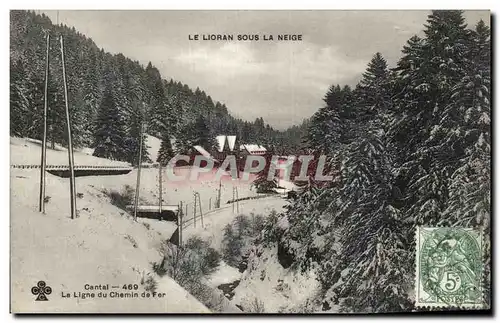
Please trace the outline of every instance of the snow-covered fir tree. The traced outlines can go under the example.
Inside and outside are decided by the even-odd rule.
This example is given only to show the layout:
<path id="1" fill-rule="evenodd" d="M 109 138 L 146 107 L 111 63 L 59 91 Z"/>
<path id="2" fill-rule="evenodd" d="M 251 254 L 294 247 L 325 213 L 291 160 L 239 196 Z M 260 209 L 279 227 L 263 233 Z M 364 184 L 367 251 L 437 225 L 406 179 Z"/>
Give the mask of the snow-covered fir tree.
<path id="1" fill-rule="evenodd" d="M 30 102 L 27 89 L 25 87 L 23 80 L 26 76 L 25 70 L 21 61 L 18 61 L 11 65 L 10 78 L 10 134 L 14 136 L 24 136 L 27 132 L 27 124 L 21 121 L 29 112 L 29 108 Z"/>
<path id="2" fill-rule="evenodd" d="M 95 137 L 94 142 L 94 156 L 106 158 L 114 160 L 121 160 L 125 161 L 127 159 L 125 142 L 124 141 L 125 135 L 124 124 L 119 110 L 112 95 L 111 91 L 108 88 L 105 92 L 101 103 L 97 120 Z"/>
<path id="3" fill-rule="evenodd" d="M 135 110 L 131 111 L 129 119 L 128 131 L 128 135 L 125 141 L 125 145 L 126 149 L 127 159 L 131 164 L 136 165 L 138 164 L 139 155 L 140 151 L 139 151 L 141 139 L 141 132 L 142 134 L 142 153 L 141 151 L 142 158 L 142 162 L 150 162 L 151 160 L 149 155 L 147 143 L 146 126 L 146 121 L 144 120 L 143 113 L 143 108 L 139 107 Z"/>
<path id="4" fill-rule="evenodd" d="M 408 197 L 406 205 L 408 207 L 407 216 L 415 220 L 415 224 L 436 225 L 440 223 L 442 214 L 448 202 L 450 178 L 457 168 L 464 153 L 463 144 L 465 137 L 465 130 L 462 125 L 463 114 L 453 102 L 453 89 L 465 75 L 467 45 L 469 41 L 469 34 L 465 27 L 462 13 L 458 11 L 435 11 L 429 16 L 425 31 L 426 36 L 422 42 L 414 42 L 415 48 L 406 50 L 413 55 L 420 55 L 418 64 L 407 66 L 408 57 L 402 59 L 404 65 L 398 65 L 400 75 L 396 87 L 403 90 L 396 95 L 396 117 L 394 138 L 403 138 L 413 134 L 411 143 L 399 141 L 402 153 L 398 157 L 400 190 Z"/>
<path id="5" fill-rule="evenodd" d="M 157 159 L 156 161 L 160 163 L 164 166 L 168 164 L 168 163 L 175 155 L 171 143 L 171 139 L 167 131 L 165 129 L 162 133 L 161 140 L 161 144 L 160 148 L 158 152 Z"/>

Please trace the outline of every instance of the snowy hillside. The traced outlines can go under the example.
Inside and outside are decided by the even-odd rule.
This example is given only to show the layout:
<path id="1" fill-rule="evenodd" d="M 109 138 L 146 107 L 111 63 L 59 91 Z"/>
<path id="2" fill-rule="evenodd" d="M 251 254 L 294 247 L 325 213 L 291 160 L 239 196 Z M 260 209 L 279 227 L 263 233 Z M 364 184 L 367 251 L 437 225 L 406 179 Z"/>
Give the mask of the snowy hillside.
<path id="1" fill-rule="evenodd" d="M 135 188 L 137 177 L 137 168 L 128 174 L 113 176 L 85 176 L 76 178 L 78 219 L 70 220 L 69 180 L 47 174 L 47 193 L 46 216 L 38 213 L 38 195 L 39 169 L 11 169 L 11 176 L 13 289 L 13 310 L 20 309 L 34 311 L 77 311 L 122 312 L 131 311 L 160 312 L 205 312 L 209 310 L 168 276 L 158 277 L 152 271 L 151 263 L 161 260 L 159 249 L 161 242 L 169 239 L 178 227 L 172 222 L 139 218 L 137 224 L 122 210 L 112 205 L 106 192 L 122 192 L 126 187 Z M 250 182 L 237 180 L 216 181 L 211 176 L 194 181 L 172 182 L 163 177 L 163 205 L 183 205 L 184 217 L 183 241 L 196 236 L 210 242 L 211 246 L 221 253 L 224 227 L 233 221 L 237 214 L 267 216 L 274 210 L 280 212 L 287 203 L 280 194 L 268 196 L 256 193 Z M 314 278 L 298 275 L 282 268 L 271 250 L 265 250 L 265 257 L 249 258 L 250 266 L 243 274 L 223 261 L 214 273 L 206 279 L 206 284 L 218 292 L 221 285 L 239 282 L 234 299 L 225 301 L 225 310 L 240 311 L 234 306 L 239 305 L 246 311 L 252 311 L 253 301 L 265 301 L 265 311 L 293 310 L 293 306 L 309 298 L 317 287 Z M 141 278 L 150 274 L 158 283 L 158 291 L 167 293 L 166 299 L 86 299 L 75 302 L 61 297 L 61 292 L 84 292 L 84 284 L 140 284 Z M 38 164 L 40 156 L 40 143 L 30 139 L 11 138 L 11 164 Z M 141 174 L 140 204 L 156 205 L 159 201 L 159 170 L 155 168 L 143 168 Z M 120 165 L 124 163 L 93 157 L 88 147 L 75 152 L 75 165 Z M 34 301 L 29 289 L 39 280 L 44 280 L 54 291 L 50 298 L 51 302 L 43 306 Z M 67 164 L 67 150 L 57 146 L 55 150 L 48 149 L 47 156 L 48 164 Z M 195 192 L 199 193 L 204 224 L 202 228 L 198 202 L 196 227 L 193 218 Z M 148 136 L 148 149 L 152 159 L 161 142 L 156 137 Z M 177 175 L 188 175 L 193 167 L 179 167 L 174 170 Z M 296 189 L 292 182 L 280 181 L 285 190 Z M 221 188 L 221 208 L 215 209 L 218 188 Z M 237 197 L 245 199 L 236 203 L 227 203 Z M 279 290 L 284 283 L 291 290 Z M 262 271 L 267 277 L 261 280 Z"/>
<path id="2" fill-rule="evenodd" d="M 78 219 L 70 220 L 69 189 L 69 180 L 48 174 L 46 190 L 47 199 L 45 215 L 38 213 L 39 181 L 39 169 L 11 169 L 11 194 L 12 277 L 13 311 L 70 311 L 125 312 L 129 311 L 160 312 L 207 312 L 207 308 L 166 275 L 162 279 L 152 272 L 151 263 L 162 260 L 158 250 L 162 241 L 169 239 L 177 227 L 174 223 L 140 218 L 135 222 L 122 210 L 112 205 L 106 192 L 120 192 L 127 186 L 135 188 L 138 173 L 135 169 L 129 174 L 114 176 L 88 176 L 76 178 Z M 235 197 L 233 189 L 237 188 L 239 198 L 260 196 L 252 189 L 250 181 L 223 181 L 219 183 L 210 178 L 192 182 L 174 183 L 163 179 L 163 200 L 165 204 L 176 205 L 182 201 L 185 213 L 184 238 L 199 236 L 211 242 L 212 246 L 220 251 L 223 227 L 234 219 L 238 210 L 240 214 L 269 214 L 272 209 L 280 211 L 286 203 L 279 195 L 243 201 L 233 205 L 226 203 Z M 167 293 L 166 299 L 81 299 L 75 302 L 62 297 L 61 293 L 85 292 L 84 284 L 140 284 L 142 277 L 152 275 L 158 283 L 158 291 Z M 11 138 L 11 164 L 38 164 L 41 150 L 39 142 L 31 139 Z M 140 204 L 158 204 L 158 169 L 145 167 L 141 172 Z M 217 271 L 206 281 L 216 292 L 218 286 L 242 278 L 237 269 L 222 262 Z M 84 148 L 75 152 L 75 165 L 119 165 L 126 164 L 91 156 L 92 149 Z M 54 291 L 45 305 L 34 302 L 30 289 L 38 280 L 44 280 Z M 47 149 L 47 164 L 67 164 L 67 150 L 56 145 L 56 149 Z M 198 217 L 196 228 L 193 220 L 194 192 L 199 192 L 204 220 L 203 228 Z M 151 155 L 158 148 L 160 140 L 149 135 L 148 142 Z M 218 188 L 221 188 L 221 209 L 214 208 Z M 181 167 L 175 171 L 179 174 L 191 172 L 191 167 Z M 235 302 L 227 305 L 234 308 Z"/>
<path id="3" fill-rule="evenodd" d="M 235 290 L 234 302 L 241 305 L 247 311 L 253 311 L 257 300 L 261 307 L 263 312 L 269 313 L 284 312 L 290 312 L 303 313 L 310 309 L 308 306 L 308 300 L 312 299 L 320 288 L 319 283 L 314 275 L 314 271 L 308 271 L 304 273 L 290 269 L 284 269 L 278 260 L 277 251 L 277 247 L 269 249 L 265 248 L 258 257 L 255 251 L 250 254 L 248 261 L 248 268 L 241 277 L 241 281 Z"/>
<path id="4" fill-rule="evenodd" d="M 11 244 L 12 282 L 12 311 L 56 311 L 75 312 L 86 311 L 109 312 L 207 312 L 206 308 L 168 277 L 158 278 L 158 291 L 167 293 L 166 299 L 89 299 L 76 302 L 61 298 L 61 292 L 72 292 L 84 291 L 84 284 L 109 284 L 122 285 L 126 283 L 139 284 L 143 274 L 152 274 L 150 263 L 160 259 L 157 248 L 162 240 L 169 237 L 169 232 L 135 222 L 124 215 L 123 211 L 110 204 L 107 197 L 89 186 L 77 184 L 77 190 L 84 195 L 77 202 L 80 217 L 74 221 L 69 218 L 68 190 L 66 180 L 48 174 L 47 192 L 51 197 L 46 206 L 46 216 L 37 212 L 38 189 L 36 184 L 39 172 L 35 170 L 20 170 L 14 169 L 11 173 Z M 45 280 L 54 292 L 47 303 L 34 302 L 29 289 L 39 280 Z"/>
<path id="5" fill-rule="evenodd" d="M 10 165 L 40 165 L 41 147 L 41 141 L 35 139 L 11 137 L 10 140 Z M 75 165 L 90 166 L 128 166 L 129 164 L 125 162 L 113 161 L 108 159 L 95 157 L 92 154 L 93 150 L 88 148 L 74 149 L 74 159 Z M 55 145 L 55 149 L 51 149 L 48 143 L 47 152 L 47 165 L 68 165 L 68 156 L 67 149 L 59 145 Z"/>
<path id="6" fill-rule="evenodd" d="M 137 224 L 120 209 L 110 204 L 109 199 L 102 191 L 91 184 L 91 176 L 85 181 L 76 178 L 78 196 L 77 203 L 79 218 L 70 220 L 68 180 L 47 174 L 47 193 L 46 214 L 38 213 L 38 186 L 39 170 L 11 169 L 11 219 L 12 311 L 49 312 L 210 312 L 207 308 L 166 275 L 161 278 L 152 273 L 151 263 L 161 259 L 158 249 L 160 243 L 171 236 L 176 227 L 173 223 L 141 220 Z M 156 292 L 165 294 L 164 298 L 104 298 L 70 299 L 62 297 L 62 293 L 88 292 L 83 285 L 108 284 L 112 285 L 139 284 L 138 293 L 145 291 L 140 279 L 151 275 L 158 283 Z M 40 150 L 33 141 L 13 138 L 11 144 L 13 163 L 38 161 Z M 53 289 L 48 302 L 35 302 L 30 289 L 41 279 Z M 117 163 L 75 152 L 75 164 L 83 164 L 91 161 L 102 163 Z M 47 159 L 56 163 L 64 160 L 65 152 L 61 149 L 48 151 Z M 114 177 L 103 176 L 109 180 Z"/>

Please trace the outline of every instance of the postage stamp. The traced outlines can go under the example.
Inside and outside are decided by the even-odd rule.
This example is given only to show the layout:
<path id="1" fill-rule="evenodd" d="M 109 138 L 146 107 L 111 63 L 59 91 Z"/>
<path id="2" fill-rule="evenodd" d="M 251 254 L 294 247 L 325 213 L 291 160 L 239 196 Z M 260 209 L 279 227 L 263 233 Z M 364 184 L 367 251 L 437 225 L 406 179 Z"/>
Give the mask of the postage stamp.
<path id="1" fill-rule="evenodd" d="M 469 228 L 449 228 L 443 227 L 433 228 L 417 227 L 416 270 L 416 307 L 470 308 L 480 308 L 484 307 L 482 282 L 483 264 L 482 260 L 483 248 L 482 230 Z"/>

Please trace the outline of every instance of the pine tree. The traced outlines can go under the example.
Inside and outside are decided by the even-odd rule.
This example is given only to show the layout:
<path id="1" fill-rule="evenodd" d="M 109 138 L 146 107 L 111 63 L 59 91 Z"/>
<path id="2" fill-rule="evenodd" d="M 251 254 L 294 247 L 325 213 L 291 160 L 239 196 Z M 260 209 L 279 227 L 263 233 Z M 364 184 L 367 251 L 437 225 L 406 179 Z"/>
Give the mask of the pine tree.
<path id="1" fill-rule="evenodd" d="M 147 81 L 147 85 L 149 92 L 149 102 L 150 110 L 149 131 L 154 135 L 159 136 L 164 129 L 174 125 L 169 125 L 167 119 L 170 111 L 167 111 L 167 106 L 169 103 L 166 98 L 162 79 L 158 69 L 152 66 L 151 62 L 149 62 L 146 68 Z"/>
<path id="2" fill-rule="evenodd" d="M 473 33 L 468 55 L 469 59 L 465 67 L 467 72 L 452 90 L 453 105 L 463 118 L 460 123 L 460 127 L 455 127 L 455 132 L 463 128 L 463 148 L 465 156 L 461 160 L 461 166 L 451 175 L 450 200 L 446 212 L 448 225 L 454 223 L 468 227 L 489 224 L 491 203 L 490 199 L 491 165 L 490 159 L 491 151 L 491 133 L 490 68 L 490 45 L 489 28 L 481 21 L 476 25 L 476 29 Z"/>
<path id="3" fill-rule="evenodd" d="M 387 114 L 390 109 L 391 102 L 390 98 L 391 94 L 390 81 L 390 75 L 386 61 L 378 51 L 369 63 L 367 69 L 363 74 L 363 76 L 356 89 L 356 94 L 358 103 L 356 121 L 360 123 L 367 122 L 377 122 L 385 128 L 388 124 L 389 117 Z"/>
<path id="4" fill-rule="evenodd" d="M 170 137 L 166 131 L 163 131 L 161 139 L 162 140 L 160 148 L 158 152 L 157 159 L 156 161 L 160 163 L 160 164 L 164 166 L 168 164 L 168 163 L 175 155 L 175 154 L 172 148 L 171 141 Z"/>
<path id="5" fill-rule="evenodd" d="M 141 162 L 150 162 L 151 160 L 148 150 L 147 141 L 147 137 L 145 131 L 145 123 L 143 115 L 142 117 L 143 111 L 142 107 L 137 107 L 137 109 L 131 111 L 129 123 L 128 136 L 125 140 L 126 151 L 127 157 L 127 161 L 134 165 L 138 165 L 139 151 L 140 144 L 141 140 L 141 131 L 142 133 L 142 150 L 141 154 L 142 158 Z"/>
<path id="6" fill-rule="evenodd" d="M 127 158 L 126 153 L 126 149 L 124 141 L 125 135 L 124 126 L 120 112 L 109 89 L 106 89 L 100 107 L 97 121 L 94 145 L 94 156 L 106 158 L 114 160 L 121 160 L 125 161 Z"/>
<path id="7" fill-rule="evenodd" d="M 49 73 L 48 96 L 48 109 L 47 113 L 48 119 L 48 126 L 47 139 L 51 144 L 51 148 L 54 149 L 56 143 L 66 146 L 68 145 L 65 101 L 65 97 L 62 89 L 58 88 L 57 79 L 53 77 L 53 73 Z M 39 105 L 43 105 L 43 101 L 41 101 Z"/>
<path id="8" fill-rule="evenodd" d="M 308 147 L 314 147 L 315 151 L 322 152 L 331 155 L 338 153 L 338 147 L 347 140 L 347 128 L 351 114 L 349 105 L 351 100 L 351 91 L 349 87 L 342 88 L 338 85 L 334 86 L 332 85 L 323 99 L 326 105 L 315 113 L 311 119 L 308 135 L 307 143 Z"/>
<path id="9" fill-rule="evenodd" d="M 274 193 L 276 188 L 278 187 L 277 172 L 273 175 L 270 181 L 268 178 L 269 171 L 271 167 L 272 155 L 267 153 L 264 157 L 265 157 L 265 165 L 263 169 L 257 173 L 256 177 L 252 184 L 256 189 L 256 193 Z"/>
<path id="10" fill-rule="evenodd" d="M 27 125 L 23 120 L 29 112 L 29 101 L 28 92 L 24 85 L 26 76 L 22 62 L 18 61 L 13 65 L 11 65 L 10 74 L 10 134 L 14 136 L 23 136 L 27 135 Z"/>
<path id="11" fill-rule="evenodd" d="M 205 118 L 201 115 L 199 115 L 196 120 L 193 126 L 193 131 L 191 135 L 192 141 L 192 145 L 198 145 L 202 147 L 208 151 L 212 150 L 216 145 L 215 141 L 215 137 L 211 134 L 210 130 L 206 123 Z"/>
<path id="12" fill-rule="evenodd" d="M 454 85 L 458 83 L 464 74 L 464 67 L 466 63 L 466 46 L 469 40 L 461 12 L 457 11 L 434 11 L 429 17 L 425 32 L 426 38 L 420 43 L 414 43 L 419 47 L 407 51 L 420 57 L 418 65 L 413 67 L 409 66 L 400 66 L 400 83 L 397 88 L 403 87 L 404 91 L 397 100 L 397 109 L 398 120 L 394 134 L 396 138 L 405 136 L 402 132 L 414 133 L 414 137 L 409 149 L 402 146 L 404 154 L 399 155 L 401 192 L 408 196 L 407 203 L 409 215 L 418 224 L 437 225 L 440 221 L 441 215 L 447 204 L 449 189 L 449 179 L 456 169 L 464 152 L 463 146 L 464 130 L 461 126 L 461 114 L 455 105 L 450 105 Z"/>
<path id="13" fill-rule="evenodd" d="M 238 267 L 239 263 L 241 259 L 241 249 L 243 245 L 242 237 L 234 230 L 232 224 L 227 224 L 224 228 L 223 238 L 222 243 L 222 248 L 223 258 L 226 263 L 234 267 Z"/>

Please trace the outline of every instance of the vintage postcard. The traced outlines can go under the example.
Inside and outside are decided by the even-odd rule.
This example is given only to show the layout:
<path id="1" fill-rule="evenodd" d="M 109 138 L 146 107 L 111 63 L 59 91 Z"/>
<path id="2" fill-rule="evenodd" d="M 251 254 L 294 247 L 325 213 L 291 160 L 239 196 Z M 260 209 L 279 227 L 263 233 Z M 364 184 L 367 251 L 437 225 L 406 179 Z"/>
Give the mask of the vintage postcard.
<path id="1" fill-rule="evenodd" d="M 462 10 L 336 11 L 196 11 L 10 10 L 10 309 L 12 313 L 226 313 L 337 314 L 414 313 L 491 313 L 491 12 Z"/>

